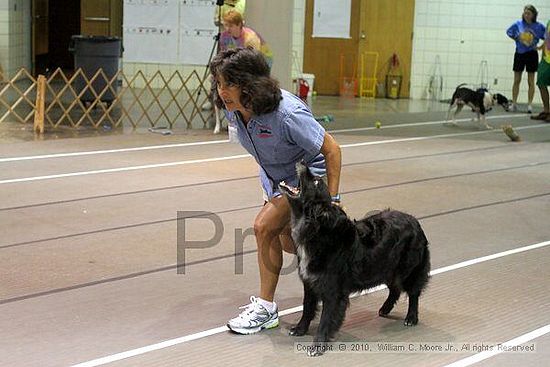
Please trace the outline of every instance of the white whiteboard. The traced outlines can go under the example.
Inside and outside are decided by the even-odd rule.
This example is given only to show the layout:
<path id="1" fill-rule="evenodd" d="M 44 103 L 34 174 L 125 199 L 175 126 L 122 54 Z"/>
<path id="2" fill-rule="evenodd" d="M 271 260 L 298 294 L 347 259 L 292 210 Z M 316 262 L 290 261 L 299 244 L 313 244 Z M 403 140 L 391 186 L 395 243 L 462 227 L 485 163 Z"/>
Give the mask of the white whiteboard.
<path id="1" fill-rule="evenodd" d="M 216 1 L 208 0 L 182 0 L 180 4 L 180 20 L 179 61 L 184 64 L 205 65 L 208 63 L 208 59 L 215 42 L 213 37 L 217 34 L 218 29 L 213 23 L 213 15 L 215 11 Z"/>
<path id="2" fill-rule="evenodd" d="M 123 21 L 125 26 L 141 26 L 145 27 L 149 26 L 154 27 L 162 25 L 163 26 L 168 26 L 173 28 L 178 26 L 179 22 L 178 6 L 179 0 L 124 0 Z"/>
<path id="3" fill-rule="evenodd" d="M 178 59 L 178 35 L 176 29 L 161 27 L 133 26 L 124 26 L 124 60 L 131 62 L 156 63 L 177 63 Z"/>
<path id="4" fill-rule="evenodd" d="M 336 5 L 334 0 L 314 0 L 313 27 L 312 37 L 325 38 L 343 38 L 347 39 L 351 38 L 350 33 L 351 11 L 351 0 L 338 0 Z"/>
<path id="5" fill-rule="evenodd" d="M 214 37 L 219 30 L 213 23 L 213 16 L 216 4 L 216 0 L 124 0 L 123 38 L 124 42 L 124 60 L 132 62 L 155 63 L 165 63 L 206 64 L 214 43 Z"/>

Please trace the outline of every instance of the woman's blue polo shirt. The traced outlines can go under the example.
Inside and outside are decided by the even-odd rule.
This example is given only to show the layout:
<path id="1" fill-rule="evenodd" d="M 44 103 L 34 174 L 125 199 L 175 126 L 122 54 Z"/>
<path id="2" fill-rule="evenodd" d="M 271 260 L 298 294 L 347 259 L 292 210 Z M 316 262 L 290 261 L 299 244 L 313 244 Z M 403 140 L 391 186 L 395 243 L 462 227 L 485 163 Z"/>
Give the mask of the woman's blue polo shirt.
<path id="1" fill-rule="evenodd" d="M 278 184 L 282 181 L 294 186 L 298 186 L 295 164 L 303 159 L 314 175 L 321 176 L 326 175 L 326 166 L 324 156 L 319 152 L 324 140 L 325 130 L 315 119 L 307 105 L 293 94 L 285 90 L 281 90 L 282 98 L 278 107 L 274 112 L 257 116 L 253 115 L 246 126 L 241 120 L 239 114 L 230 112 L 225 115 L 236 125 L 240 143 L 255 159 L 260 166 L 260 177 L 262 186 L 269 199 L 279 195 Z"/>

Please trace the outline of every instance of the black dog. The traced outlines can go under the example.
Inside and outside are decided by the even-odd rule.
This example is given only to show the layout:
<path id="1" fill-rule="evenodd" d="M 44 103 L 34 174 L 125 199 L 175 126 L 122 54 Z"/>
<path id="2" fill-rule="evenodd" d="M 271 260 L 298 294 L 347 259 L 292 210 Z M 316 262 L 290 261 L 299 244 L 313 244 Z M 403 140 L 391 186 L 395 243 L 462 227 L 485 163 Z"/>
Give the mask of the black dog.
<path id="1" fill-rule="evenodd" d="M 486 122 L 485 117 L 486 112 L 490 111 L 495 104 L 501 105 L 505 110 L 509 110 L 510 102 L 504 95 L 498 93 L 493 95 L 485 89 L 474 90 L 463 87 L 466 84 L 460 84 L 455 90 L 452 97 L 447 117 L 447 121 L 452 117 L 451 123 L 456 125 L 455 118 L 457 114 L 461 111 L 464 105 L 467 105 L 472 108 L 472 111 L 476 112 L 478 121 L 483 124 L 485 128 L 492 129 L 492 127 Z M 451 110 L 456 106 L 455 110 L 451 117 Z"/>
<path id="2" fill-rule="evenodd" d="M 303 315 L 297 325 L 290 330 L 291 335 L 301 336 L 306 333 L 316 313 L 318 301 L 322 299 L 323 305 L 319 328 L 309 355 L 321 355 L 330 339 L 341 328 L 351 293 L 386 284 L 389 289 L 389 296 L 379 311 L 379 316 L 387 316 L 403 291 L 409 295 L 409 305 L 404 324 L 409 327 L 418 323 L 418 298 L 428 282 L 430 266 L 428 242 L 419 223 L 414 217 L 398 211 L 386 210 L 357 221 L 351 220 L 339 206 L 332 204 L 328 188 L 322 178 L 314 177 L 303 164 L 297 163 L 297 170 L 300 181 L 300 188 L 293 188 L 282 182 L 279 186 L 291 205 L 291 229 L 297 252 L 299 265 L 299 274 L 304 286 Z"/>

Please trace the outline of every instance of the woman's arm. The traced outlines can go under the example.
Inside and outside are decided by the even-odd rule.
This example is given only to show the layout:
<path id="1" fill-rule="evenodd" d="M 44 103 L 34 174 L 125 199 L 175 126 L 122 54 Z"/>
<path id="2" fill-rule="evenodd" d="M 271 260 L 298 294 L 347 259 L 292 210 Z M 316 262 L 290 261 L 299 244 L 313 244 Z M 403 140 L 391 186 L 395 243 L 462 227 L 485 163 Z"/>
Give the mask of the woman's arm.
<path id="1" fill-rule="evenodd" d="M 516 23 L 514 23 L 507 29 L 506 34 L 512 39 L 516 41 L 519 35 L 519 29 Z"/>
<path id="2" fill-rule="evenodd" d="M 535 32 L 535 36 L 538 40 L 534 45 L 535 48 L 537 45 L 539 40 L 544 42 L 545 35 L 546 31 L 546 27 L 541 23 L 537 23 L 538 27 L 537 27 Z"/>
<path id="3" fill-rule="evenodd" d="M 325 132 L 324 140 L 321 148 L 321 152 L 325 158 L 327 172 L 328 186 L 331 196 L 336 196 L 339 192 L 339 187 L 341 168 L 341 149 L 339 145 L 331 135 Z"/>

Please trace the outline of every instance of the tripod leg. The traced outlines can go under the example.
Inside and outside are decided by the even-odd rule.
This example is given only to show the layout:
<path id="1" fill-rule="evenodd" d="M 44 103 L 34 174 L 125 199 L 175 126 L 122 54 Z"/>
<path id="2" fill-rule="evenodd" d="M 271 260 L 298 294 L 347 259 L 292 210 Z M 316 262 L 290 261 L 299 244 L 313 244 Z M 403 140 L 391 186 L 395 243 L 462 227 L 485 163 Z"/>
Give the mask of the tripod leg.
<path id="1" fill-rule="evenodd" d="M 217 34 L 214 38 L 215 41 L 211 50 L 202 79 L 200 81 L 203 86 L 205 82 L 210 68 L 211 62 L 215 52 L 218 53 L 220 50 L 220 46 L 219 42 L 221 35 L 221 15 L 222 9 L 221 9 L 224 4 L 224 0 L 217 0 L 216 4 L 218 7 L 218 30 Z M 193 109 L 189 120 L 191 123 L 198 113 L 200 113 L 201 106 L 199 106 L 199 100 L 201 92 L 200 86 L 197 90 L 196 98 L 193 94 L 192 98 L 194 102 L 193 105 Z M 219 119 L 216 109 L 215 112 L 216 119 Z"/>
<path id="2" fill-rule="evenodd" d="M 216 106 L 214 106 L 214 111 L 215 123 L 214 134 L 219 134 L 221 130 L 221 121 L 219 115 L 219 108 Z"/>
<path id="3" fill-rule="evenodd" d="M 202 78 L 200 82 L 203 86 L 206 81 L 210 67 L 210 63 L 213 57 L 214 53 L 218 46 L 219 40 L 219 34 L 215 37 L 215 41 L 211 50 L 210 56 L 207 64 Z M 192 96 L 194 102 L 193 105 L 193 109 L 189 121 L 193 121 L 197 114 L 200 113 L 201 106 L 199 105 L 199 101 L 201 93 L 201 89 L 200 86 L 197 90 L 196 95 Z"/>

